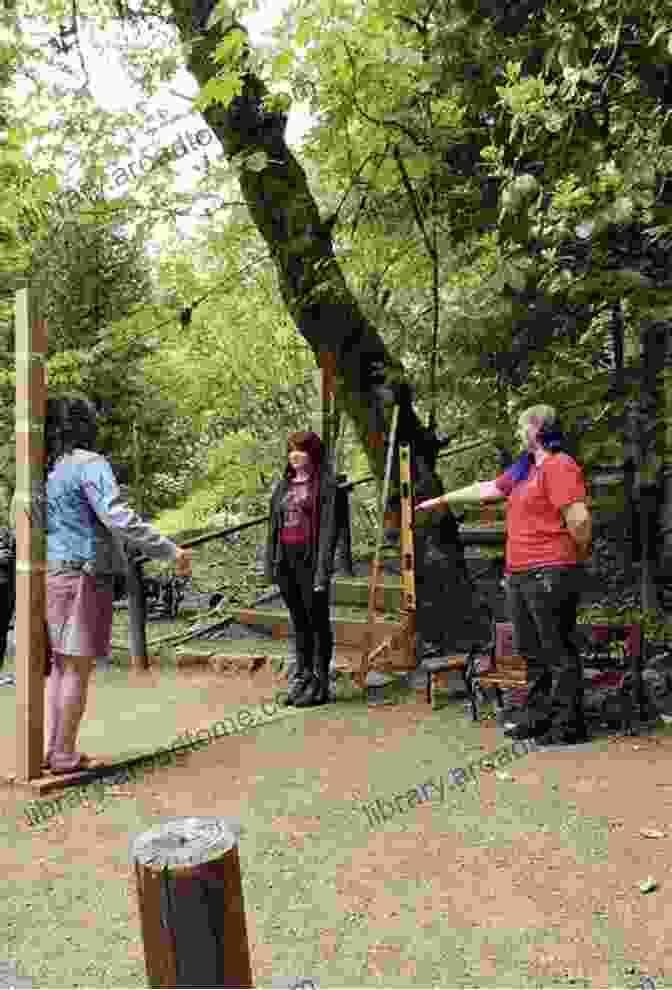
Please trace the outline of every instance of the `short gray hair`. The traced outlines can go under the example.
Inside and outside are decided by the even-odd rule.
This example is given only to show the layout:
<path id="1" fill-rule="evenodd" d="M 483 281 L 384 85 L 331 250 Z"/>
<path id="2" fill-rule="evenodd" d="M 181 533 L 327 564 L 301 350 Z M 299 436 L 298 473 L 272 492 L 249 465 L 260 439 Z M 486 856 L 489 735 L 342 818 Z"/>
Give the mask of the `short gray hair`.
<path id="1" fill-rule="evenodd" d="M 552 428 L 557 426 L 558 418 L 555 408 L 544 404 L 540 404 L 528 408 L 519 413 L 518 420 L 519 425 L 523 423 L 528 424 L 530 420 L 535 419 L 539 421 L 541 426 L 548 428 Z"/>

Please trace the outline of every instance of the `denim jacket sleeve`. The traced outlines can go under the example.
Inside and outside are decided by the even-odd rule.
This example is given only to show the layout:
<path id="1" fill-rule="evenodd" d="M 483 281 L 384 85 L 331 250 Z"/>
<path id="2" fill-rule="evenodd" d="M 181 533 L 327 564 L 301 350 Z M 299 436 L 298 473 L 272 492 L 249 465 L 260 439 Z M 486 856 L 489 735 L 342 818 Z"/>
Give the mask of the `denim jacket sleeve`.
<path id="1" fill-rule="evenodd" d="M 164 536 L 154 527 L 147 523 L 124 501 L 110 465 L 103 457 L 98 457 L 82 466 L 81 485 L 88 501 L 101 523 L 108 529 L 116 532 L 122 539 L 152 558 L 163 559 L 175 559 L 177 548 L 173 542 Z"/>

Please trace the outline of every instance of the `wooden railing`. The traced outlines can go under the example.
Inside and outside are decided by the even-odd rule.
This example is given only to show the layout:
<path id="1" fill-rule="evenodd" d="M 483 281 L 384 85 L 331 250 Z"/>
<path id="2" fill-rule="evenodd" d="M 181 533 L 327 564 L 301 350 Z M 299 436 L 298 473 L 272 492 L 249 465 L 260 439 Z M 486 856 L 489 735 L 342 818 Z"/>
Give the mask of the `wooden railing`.
<path id="1" fill-rule="evenodd" d="M 481 545 L 490 546 L 503 545 L 505 541 L 505 532 L 502 524 L 488 524 L 484 526 L 463 525 L 460 529 L 460 540 L 465 545 Z M 184 547 L 193 547 L 217 539 L 222 539 L 253 527 L 267 523 L 270 517 L 266 516 L 256 518 L 235 526 L 200 535 L 179 544 Z M 595 467 L 590 479 L 593 487 L 616 484 L 623 479 L 623 469 L 617 466 Z M 344 490 L 349 491 L 361 485 L 373 483 L 376 479 L 373 475 L 349 482 L 344 481 L 339 484 Z M 439 458 L 456 454 L 488 442 L 481 441 L 438 454 Z M 144 557 L 139 559 L 138 563 L 148 562 L 149 558 Z M 179 543 L 179 533 L 172 538 Z"/>

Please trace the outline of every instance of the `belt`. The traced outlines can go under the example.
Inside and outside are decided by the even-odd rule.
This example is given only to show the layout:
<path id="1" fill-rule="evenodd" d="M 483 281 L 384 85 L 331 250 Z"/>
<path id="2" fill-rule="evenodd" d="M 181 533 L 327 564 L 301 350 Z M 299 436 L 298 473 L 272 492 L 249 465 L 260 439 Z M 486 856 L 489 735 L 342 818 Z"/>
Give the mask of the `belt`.
<path id="1" fill-rule="evenodd" d="M 47 563 L 47 571 L 59 571 L 66 568 L 72 570 L 86 570 L 90 573 L 95 565 L 95 561 L 83 560 L 49 560 Z"/>

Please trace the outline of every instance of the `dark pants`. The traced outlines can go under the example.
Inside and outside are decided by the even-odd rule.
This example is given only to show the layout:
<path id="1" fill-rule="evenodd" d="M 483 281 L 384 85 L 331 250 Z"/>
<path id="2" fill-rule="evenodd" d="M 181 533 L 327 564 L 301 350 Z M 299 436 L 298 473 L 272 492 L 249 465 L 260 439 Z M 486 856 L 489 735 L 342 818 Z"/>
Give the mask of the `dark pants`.
<path id="1" fill-rule="evenodd" d="M 510 575 L 507 580 L 507 597 L 512 624 L 514 652 L 527 658 L 529 691 L 526 714 L 530 722 L 547 717 L 559 725 L 581 726 L 583 722 L 583 674 L 581 657 L 574 638 L 584 568 L 578 566 L 537 568 L 523 573 Z"/>
<path id="2" fill-rule="evenodd" d="M 295 631 L 298 672 L 314 672 L 316 658 L 318 662 L 318 670 L 328 670 L 333 652 L 333 636 L 330 618 L 328 591 L 314 592 L 312 563 L 303 545 L 287 545 L 282 548 L 282 558 L 277 577 L 277 582 L 292 619 Z"/>
<path id="3" fill-rule="evenodd" d="M 14 609 L 15 600 L 14 587 L 14 581 L 8 581 L 0 582 L 0 668 L 4 664 L 5 654 L 7 645 L 8 631 Z"/>

